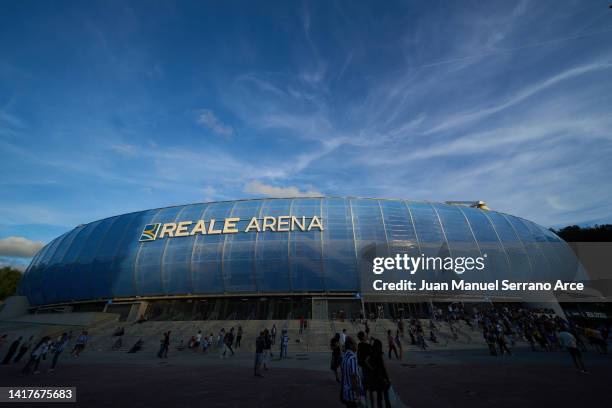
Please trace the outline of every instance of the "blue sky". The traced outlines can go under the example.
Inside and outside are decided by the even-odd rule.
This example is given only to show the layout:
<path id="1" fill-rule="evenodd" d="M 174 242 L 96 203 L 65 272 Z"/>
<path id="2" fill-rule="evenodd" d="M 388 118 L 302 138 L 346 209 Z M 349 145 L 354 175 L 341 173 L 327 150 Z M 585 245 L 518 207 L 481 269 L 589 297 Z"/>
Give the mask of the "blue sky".
<path id="1" fill-rule="evenodd" d="M 126 212 L 176 204 L 250 197 L 310 195 L 349 195 L 435 200 L 485 200 L 491 208 L 521 216 L 547 226 L 608 221 L 612 219 L 612 16 L 607 1 L 539 1 L 317 2 L 224 2 L 2 1 L 0 9 L 0 263 L 24 265 L 37 247 L 78 224 Z"/>

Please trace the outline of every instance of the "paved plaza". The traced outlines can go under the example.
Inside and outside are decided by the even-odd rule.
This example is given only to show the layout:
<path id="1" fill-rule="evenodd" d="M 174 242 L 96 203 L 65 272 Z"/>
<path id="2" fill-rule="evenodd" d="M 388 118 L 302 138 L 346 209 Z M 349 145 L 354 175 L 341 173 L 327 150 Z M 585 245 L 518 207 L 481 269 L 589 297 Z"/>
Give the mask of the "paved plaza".
<path id="1" fill-rule="evenodd" d="M 290 354 L 290 359 L 272 362 L 272 368 L 264 373 L 264 378 L 253 377 L 252 369 L 253 355 L 249 352 L 238 352 L 233 358 L 221 359 L 216 353 L 205 355 L 188 351 L 171 351 L 168 359 L 160 360 L 151 352 L 131 354 L 119 352 L 95 352 L 86 350 L 79 359 L 63 355 L 57 370 L 48 373 L 49 360 L 41 362 L 41 374 L 21 376 L 22 365 L 0 366 L 0 384 L 4 386 L 77 386 L 77 406 L 87 407 L 158 406 L 198 407 L 203 406 L 318 407 L 339 406 L 339 388 L 328 368 L 330 356 L 326 353 L 308 353 Z M 564 352 L 532 352 L 526 349 L 517 349 L 512 357 L 491 357 L 483 350 L 409 352 L 402 361 L 387 360 L 393 386 L 397 394 L 396 405 L 411 407 L 513 407 L 574 406 L 578 405 L 605 406 L 611 401 L 612 357 L 585 353 L 585 363 L 591 373 L 583 375 L 572 367 L 570 357 Z"/>

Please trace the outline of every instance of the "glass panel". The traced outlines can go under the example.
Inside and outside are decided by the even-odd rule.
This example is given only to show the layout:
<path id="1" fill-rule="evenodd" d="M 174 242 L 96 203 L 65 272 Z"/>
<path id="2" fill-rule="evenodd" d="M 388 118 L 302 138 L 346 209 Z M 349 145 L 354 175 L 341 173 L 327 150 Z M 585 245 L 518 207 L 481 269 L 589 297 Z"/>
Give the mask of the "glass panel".
<path id="1" fill-rule="evenodd" d="M 360 291 L 360 277 L 358 272 L 351 213 L 348 199 L 332 198 L 322 200 L 323 210 L 322 217 L 324 226 L 322 255 L 323 259 L 324 288 L 328 291 Z M 318 250 L 316 241 L 308 245 L 304 245 L 302 259 L 302 269 L 308 269 L 316 273 L 319 258 L 314 255 Z M 308 248 L 313 248 L 308 256 Z M 315 259 L 311 262 L 305 261 L 308 259 Z"/>
<path id="2" fill-rule="evenodd" d="M 413 221 L 418 239 L 420 244 L 421 253 L 426 257 L 439 257 L 444 258 L 450 256 L 449 251 L 439 219 L 431 204 L 422 202 L 408 202 L 408 206 L 411 212 Z M 428 271 L 428 278 L 431 280 L 442 280 L 446 281 L 450 275 L 442 271 Z"/>
<path id="3" fill-rule="evenodd" d="M 110 276 L 111 282 L 110 286 L 113 297 L 131 297 L 137 295 L 135 283 L 135 273 L 134 266 L 139 247 L 139 240 L 145 225 L 149 224 L 158 211 L 158 209 L 135 213 L 132 220 L 128 223 L 126 228 L 122 235 L 117 237 L 118 247 L 110 268 L 114 273 Z M 122 217 L 127 217 L 128 215 Z"/>
<path id="4" fill-rule="evenodd" d="M 30 303 L 34 304 L 34 296 L 36 292 L 40 291 L 39 287 L 40 283 L 37 284 L 36 282 L 43 267 L 41 261 L 49 250 L 54 242 L 53 240 L 48 243 L 42 248 L 38 252 L 31 263 L 25 271 L 24 276 L 19 285 L 19 292 L 20 294 L 28 297 Z"/>
<path id="5" fill-rule="evenodd" d="M 290 280 L 291 286 L 287 285 L 287 290 L 300 291 L 321 291 L 325 290 L 323 266 L 321 259 L 322 243 L 321 244 L 322 234 L 318 229 L 307 231 L 313 216 L 321 217 L 321 199 L 295 198 L 291 207 L 291 216 L 296 216 L 301 223 L 302 217 L 306 218 L 304 227 L 306 231 L 302 231 L 298 229 L 286 234 L 285 239 L 289 239 L 288 246 L 290 267 L 286 267 L 286 272 L 282 279 Z M 276 244 L 277 255 L 282 252 L 281 244 Z M 322 219 L 324 231 L 326 227 L 327 219 Z M 277 268 L 283 268 L 283 265 L 276 265 Z M 279 263 L 289 262 L 283 259 Z M 287 251 L 287 243 L 285 243 L 285 251 Z"/>
<path id="6" fill-rule="evenodd" d="M 530 263 L 522 243 L 519 239 L 511 225 L 503 215 L 492 211 L 484 213 L 491 221 L 499 236 L 510 262 L 510 273 L 507 275 L 509 279 L 519 282 L 528 280 L 531 275 L 531 270 Z"/>
<path id="7" fill-rule="evenodd" d="M 482 210 L 467 207 L 461 209 L 467 218 L 479 245 L 482 255 L 486 254 L 484 274 L 484 279 L 488 282 L 509 276 L 509 264 L 508 258 L 491 223 Z"/>
<path id="8" fill-rule="evenodd" d="M 167 240 L 166 245 L 162 259 L 162 287 L 165 294 L 185 294 L 192 293 L 193 289 L 191 273 L 191 258 L 197 235 L 191 235 L 184 237 L 177 237 Z M 175 222 L 191 221 L 193 223 L 189 227 L 190 231 L 200 219 L 206 207 L 206 204 L 195 204 L 183 207 L 177 216 Z"/>
<path id="9" fill-rule="evenodd" d="M 397 200 L 379 200 L 380 208 L 382 212 L 384 220 L 384 226 L 388 242 L 389 256 L 394 257 L 397 255 L 403 256 L 405 254 L 411 257 L 417 257 L 421 255 L 420 247 L 416 235 L 414 226 L 412 222 L 411 215 L 405 202 Z M 411 278 L 410 271 L 399 270 L 385 271 L 384 281 L 392 282 Z"/>
<path id="10" fill-rule="evenodd" d="M 48 246 L 47 251 L 43 254 L 37 267 L 30 272 L 29 276 L 30 286 L 31 284 L 30 299 L 33 304 L 39 304 L 52 303 L 55 299 L 55 284 L 48 288 L 46 287 L 52 282 L 48 273 L 48 268 L 56 251 L 61 245 L 68 234 L 64 234 L 51 242 Z"/>
<path id="11" fill-rule="evenodd" d="M 372 274 L 372 264 L 375 257 L 386 257 L 390 255 L 386 235 L 385 227 L 380 206 L 378 200 L 368 199 L 350 199 L 356 248 L 358 270 L 364 286 L 363 290 L 371 290 L 371 282 L 374 277 Z M 399 271 L 386 271 L 383 279 L 387 281 L 394 281 Z"/>
<path id="12" fill-rule="evenodd" d="M 223 293 L 225 289 L 221 266 L 222 256 L 222 249 L 224 241 L 224 236 L 220 234 L 214 235 L 198 235 L 195 240 L 192 258 L 192 272 L 194 293 Z M 206 219 L 208 222 L 211 218 L 222 219 L 228 217 L 232 208 L 234 203 L 230 202 L 223 202 L 219 203 L 212 203 L 207 206 L 201 218 Z"/>
<path id="13" fill-rule="evenodd" d="M 269 231 L 262 232 L 257 234 L 256 251 L 256 278 L 258 289 L 264 292 L 271 292 L 275 291 L 286 292 L 290 291 L 288 242 L 290 232 Z M 288 216 L 292 212 L 290 211 L 292 200 L 288 199 L 264 200 L 261 210 L 262 223 L 265 216 L 271 217 Z"/>
<path id="14" fill-rule="evenodd" d="M 84 226 L 80 230 L 67 251 L 64 257 L 65 271 L 62 277 L 62 282 L 63 288 L 69 295 L 68 300 L 83 300 L 87 299 L 87 286 L 83 286 L 83 281 L 87 279 L 83 275 L 82 270 L 85 266 L 82 260 L 83 256 L 88 256 L 86 245 L 90 236 L 95 232 L 96 228 L 100 225 L 101 221 L 95 221 Z"/>
<path id="15" fill-rule="evenodd" d="M 223 274 L 225 278 L 225 286 L 227 291 L 240 292 L 255 292 L 257 289 L 255 281 L 255 242 L 257 238 L 257 234 L 255 230 L 248 233 L 243 232 L 246 228 L 250 219 L 259 215 L 260 209 L 263 202 L 259 201 L 240 201 L 235 203 L 230 216 L 241 219 L 236 228 L 242 232 L 226 235 L 223 253 Z"/>
<path id="16" fill-rule="evenodd" d="M 69 269 L 69 265 L 66 262 L 66 256 L 70 247 L 83 228 L 76 228 L 69 232 L 64 240 L 57 250 L 53 258 L 53 264 L 47 267 L 44 273 L 44 282 L 43 284 L 47 291 L 48 301 L 56 303 L 71 296 L 67 289 L 68 287 L 64 283 L 64 277 L 67 269 Z"/>
<path id="17" fill-rule="evenodd" d="M 110 226 L 104 234 L 99 244 L 88 275 L 89 275 L 92 297 L 97 298 L 110 298 L 114 297 L 113 284 L 116 280 L 116 271 L 113 267 L 122 239 L 130 223 L 137 217 L 137 213 L 132 213 L 113 218 Z"/>
<path id="18" fill-rule="evenodd" d="M 163 294 L 161 275 L 161 260 L 164 248 L 168 240 L 174 238 L 164 238 L 160 239 L 159 236 L 156 240 L 147 242 L 140 242 L 135 264 L 135 279 L 136 293 L 141 296 L 148 295 L 156 295 Z M 149 223 L 161 223 L 161 224 L 174 222 L 178 214 L 182 207 L 161 208 Z"/>
<path id="19" fill-rule="evenodd" d="M 408 202 L 408 206 L 412 214 L 414 224 L 417 236 L 421 246 L 422 253 L 426 256 L 439 256 L 444 257 L 449 256 L 448 248 L 440 225 L 438 217 L 430 203 L 412 202 Z"/>
<path id="20" fill-rule="evenodd" d="M 550 257 L 557 261 L 553 264 L 554 274 L 558 279 L 571 280 L 575 278 L 579 268 L 579 262 L 573 251 L 565 241 L 564 241 L 553 232 L 541 226 L 537 226 L 544 235 L 547 241 L 548 241 L 546 245 L 549 249 Z"/>
<path id="21" fill-rule="evenodd" d="M 80 288 L 79 292 L 79 296 L 85 299 L 95 299 L 94 292 L 96 292 L 95 287 L 104 285 L 104 282 L 96 281 L 92 275 L 92 269 L 95 262 L 95 256 L 101 243 L 106 235 L 109 229 L 118 217 L 113 218 L 109 218 L 99 221 L 95 229 L 88 235 L 78 258 L 78 262 L 73 269 L 72 274 L 73 283 L 76 287 Z M 110 291 L 108 287 L 102 287 L 101 292 L 103 290 L 107 298 L 111 296 Z"/>
<path id="22" fill-rule="evenodd" d="M 463 258 L 467 257 L 476 258 L 481 256 L 481 254 L 468 223 L 460 208 L 456 206 L 440 204 L 433 204 L 440 218 L 449 247 L 449 252 L 457 262 L 457 258 Z M 485 277 L 483 271 L 474 270 L 470 271 L 465 271 L 461 274 L 451 275 L 451 278 L 460 278 L 469 281 L 482 282 Z"/>
<path id="23" fill-rule="evenodd" d="M 550 266 L 548 261 L 535 238 L 524 223 L 522 223 L 520 219 L 512 216 L 507 215 L 505 216 L 514 228 L 523 244 L 527 253 L 531 263 L 531 270 L 532 274 L 529 279 L 535 281 L 550 274 Z"/>

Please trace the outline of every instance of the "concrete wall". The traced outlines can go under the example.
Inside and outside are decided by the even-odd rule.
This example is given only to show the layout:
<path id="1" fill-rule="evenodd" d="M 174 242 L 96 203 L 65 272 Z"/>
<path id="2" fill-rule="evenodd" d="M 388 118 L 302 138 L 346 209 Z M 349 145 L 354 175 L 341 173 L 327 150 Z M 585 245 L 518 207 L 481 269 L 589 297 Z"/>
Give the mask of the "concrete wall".
<path id="1" fill-rule="evenodd" d="M 148 306 L 148 302 L 143 301 L 143 302 L 136 303 L 132 304 L 132 306 L 128 316 L 126 320 L 128 322 L 134 322 L 138 320 L 141 316 L 145 315 Z"/>
<path id="2" fill-rule="evenodd" d="M 5 320 L 13 318 L 24 315 L 27 315 L 28 309 L 30 306 L 26 296 L 11 296 L 6 299 L 4 303 L 1 307 L 0 314 L 0 320 Z"/>
<path id="3" fill-rule="evenodd" d="M 76 312 L 74 313 L 50 313 L 30 314 L 4 319 L 0 319 L 5 322 L 26 323 L 51 325 L 74 326 L 88 326 L 105 321 L 118 320 L 118 315 L 110 313 L 80 312 Z"/>

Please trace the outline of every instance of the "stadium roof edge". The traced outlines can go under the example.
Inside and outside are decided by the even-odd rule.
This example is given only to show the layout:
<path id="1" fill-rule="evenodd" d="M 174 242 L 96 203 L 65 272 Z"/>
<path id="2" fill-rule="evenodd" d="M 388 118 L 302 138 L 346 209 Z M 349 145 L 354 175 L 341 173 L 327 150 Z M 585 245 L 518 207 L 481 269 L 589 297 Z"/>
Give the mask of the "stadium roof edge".
<path id="1" fill-rule="evenodd" d="M 253 201 L 274 200 L 301 199 L 356 199 L 371 200 L 400 201 L 407 201 L 427 203 L 437 203 L 447 205 L 453 205 L 446 201 L 418 200 L 414 200 L 402 198 L 382 198 L 374 197 L 352 196 L 290 196 L 288 197 L 263 197 L 253 198 L 233 199 L 213 201 L 194 202 L 190 203 L 170 205 L 166 206 L 152 208 L 133 211 L 105 217 L 91 221 L 78 224 L 67 232 L 71 231 L 76 228 L 98 221 L 103 221 L 112 218 L 132 214 L 148 211 L 159 210 L 170 208 L 201 204 L 211 204 L 233 202 Z M 496 210 L 489 210 L 498 213 L 513 216 L 527 221 L 527 219 L 522 217 Z"/>

